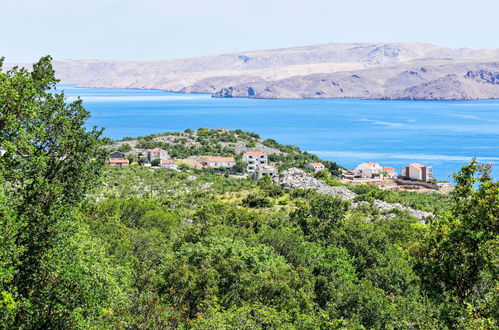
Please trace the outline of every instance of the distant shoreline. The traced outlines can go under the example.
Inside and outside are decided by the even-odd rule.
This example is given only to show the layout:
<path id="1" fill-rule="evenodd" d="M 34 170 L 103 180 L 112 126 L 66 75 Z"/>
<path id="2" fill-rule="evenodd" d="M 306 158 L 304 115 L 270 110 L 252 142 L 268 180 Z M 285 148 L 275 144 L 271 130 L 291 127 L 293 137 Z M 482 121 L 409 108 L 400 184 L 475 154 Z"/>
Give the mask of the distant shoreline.
<path id="1" fill-rule="evenodd" d="M 159 91 L 177 94 L 209 95 L 213 98 L 239 98 L 244 99 L 267 100 L 338 100 L 365 100 L 388 101 L 405 101 L 428 102 L 457 102 L 480 101 L 488 101 L 499 100 L 499 97 L 495 98 L 464 99 L 420 99 L 386 98 L 381 97 L 375 98 L 345 97 L 321 97 L 323 98 L 315 97 L 279 98 L 275 97 L 273 98 L 241 96 L 231 97 L 218 97 L 213 94 L 202 92 L 190 92 L 170 90 L 156 88 L 124 87 L 107 87 L 87 85 L 71 84 L 69 83 L 61 85 L 72 85 L 76 88 L 97 89 L 115 89 L 138 90 L 146 90 Z"/>

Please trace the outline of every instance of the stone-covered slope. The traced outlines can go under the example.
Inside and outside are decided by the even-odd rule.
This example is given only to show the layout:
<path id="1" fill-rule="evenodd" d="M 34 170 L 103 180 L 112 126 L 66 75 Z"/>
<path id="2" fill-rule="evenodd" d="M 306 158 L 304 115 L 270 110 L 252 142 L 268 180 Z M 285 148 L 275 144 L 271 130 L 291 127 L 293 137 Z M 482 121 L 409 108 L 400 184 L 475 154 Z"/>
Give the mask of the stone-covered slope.
<path id="1" fill-rule="evenodd" d="M 320 194 L 334 196 L 344 200 L 351 201 L 352 208 L 356 208 L 369 203 L 362 201 L 354 201 L 356 194 L 353 192 L 343 187 L 331 186 L 322 181 L 315 178 L 311 175 L 297 168 L 291 168 L 283 172 L 273 178 L 273 182 L 286 190 L 303 189 L 310 189 L 315 191 Z M 390 203 L 380 200 L 376 200 L 371 204 L 382 211 L 389 211 L 395 209 L 404 210 L 419 220 L 423 222 L 434 215 L 431 213 L 410 208 L 397 203 Z"/>

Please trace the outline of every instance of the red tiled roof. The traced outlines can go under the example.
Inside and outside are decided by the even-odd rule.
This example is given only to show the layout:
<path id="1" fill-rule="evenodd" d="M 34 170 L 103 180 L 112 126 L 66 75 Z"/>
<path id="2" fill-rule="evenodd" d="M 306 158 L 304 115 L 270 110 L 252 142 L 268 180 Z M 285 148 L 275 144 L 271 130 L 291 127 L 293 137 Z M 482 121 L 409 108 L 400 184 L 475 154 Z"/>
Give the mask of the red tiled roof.
<path id="1" fill-rule="evenodd" d="M 234 157 L 218 157 L 214 156 L 216 157 L 208 157 L 207 156 L 206 161 L 211 162 L 235 162 L 235 161 Z"/>
<path id="2" fill-rule="evenodd" d="M 393 171 L 396 170 L 392 167 L 383 167 L 383 170 L 388 171 Z"/>
<path id="3" fill-rule="evenodd" d="M 310 165 L 315 166 L 323 166 L 325 165 L 319 162 L 315 162 L 317 163 L 310 163 Z"/>
<path id="4" fill-rule="evenodd" d="M 165 152 L 167 151 L 161 148 L 157 147 L 155 148 L 147 150 L 150 152 Z"/>
<path id="5" fill-rule="evenodd" d="M 112 159 L 106 162 L 108 164 L 129 164 L 129 160 L 127 159 Z"/>
<path id="6" fill-rule="evenodd" d="M 258 156 L 267 155 L 266 153 L 262 152 L 246 152 L 242 155 L 247 156 L 245 155 Z"/>

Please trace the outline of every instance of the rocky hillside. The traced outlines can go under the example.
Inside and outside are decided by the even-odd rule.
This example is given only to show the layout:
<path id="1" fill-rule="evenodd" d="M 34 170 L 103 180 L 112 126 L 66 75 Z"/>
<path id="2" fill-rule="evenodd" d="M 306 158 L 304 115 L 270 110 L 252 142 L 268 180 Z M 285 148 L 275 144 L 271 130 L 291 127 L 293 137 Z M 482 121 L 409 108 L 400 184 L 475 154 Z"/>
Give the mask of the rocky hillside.
<path id="1" fill-rule="evenodd" d="M 58 60 L 53 63 L 62 83 L 72 83 L 88 87 L 157 89 L 169 91 L 195 93 L 210 93 L 217 97 L 284 98 L 343 98 L 348 97 L 378 99 L 429 99 L 434 100 L 499 98 L 499 50 L 450 49 L 421 43 L 345 43 L 281 49 L 234 53 L 183 59 L 136 62 L 128 61 L 70 60 Z"/>
<path id="2" fill-rule="evenodd" d="M 344 187 L 336 186 L 331 186 L 321 180 L 314 178 L 311 174 L 307 173 L 300 169 L 296 168 L 290 168 L 272 179 L 274 183 L 286 190 L 303 189 L 308 189 L 313 190 L 320 194 L 334 196 L 344 200 L 351 201 L 351 205 L 353 209 L 361 207 L 370 204 L 364 201 L 356 201 L 355 198 L 358 195 Z M 380 200 L 375 200 L 371 203 L 374 207 L 382 211 L 390 211 L 396 209 L 407 211 L 412 216 L 418 219 L 419 221 L 424 222 L 432 217 L 432 213 L 414 209 L 397 203 L 390 203 Z"/>

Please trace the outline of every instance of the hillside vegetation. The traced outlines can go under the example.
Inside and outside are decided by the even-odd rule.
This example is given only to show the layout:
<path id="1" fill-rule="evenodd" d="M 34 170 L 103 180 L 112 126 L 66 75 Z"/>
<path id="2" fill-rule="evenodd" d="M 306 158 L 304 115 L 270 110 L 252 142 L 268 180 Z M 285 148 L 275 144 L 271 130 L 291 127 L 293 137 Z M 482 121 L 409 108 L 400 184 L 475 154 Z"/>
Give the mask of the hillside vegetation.
<path id="1" fill-rule="evenodd" d="M 312 162 L 322 162 L 333 176 L 339 176 L 341 167 L 334 162 L 322 160 L 317 156 L 302 150 L 296 146 L 290 145 L 283 145 L 272 139 L 261 140 L 259 134 L 237 130 L 229 130 L 224 128 L 216 129 L 201 128 L 196 130 L 187 129 L 183 132 L 168 132 L 143 136 L 137 138 L 127 137 L 119 141 L 104 140 L 108 143 L 105 147 L 109 150 L 119 150 L 132 155 L 131 159 L 136 161 L 136 156 L 143 153 L 148 149 L 159 147 L 167 151 L 170 157 L 180 159 L 195 156 L 231 156 L 241 163 L 241 155 L 245 152 L 266 152 L 269 156 L 269 161 L 276 164 L 281 171 L 293 167 L 299 167 Z"/>
<path id="2" fill-rule="evenodd" d="M 401 210 L 380 211 L 367 204 L 362 208 L 351 209 L 350 202 L 304 189 L 283 190 L 267 177 L 261 180 L 239 179 L 206 170 L 179 171 L 131 166 L 123 168 L 102 166 L 106 156 L 99 130 L 86 130 L 82 127 L 89 115 L 79 100 L 67 105 L 62 94 L 47 93 L 56 83 L 49 58 L 42 58 L 31 72 L 21 69 L 0 74 L 0 144 L 5 152 L 0 159 L 0 327 L 7 329 L 84 329 L 161 329 L 165 328 L 240 329 L 434 328 L 467 328 L 484 329 L 498 327 L 499 295 L 498 267 L 499 183 L 490 179 L 490 166 L 470 162 L 455 176 L 456 186 L 450 196 L 392 192 L 385 195 L 375 188 L 354 188 L 363 199 L 384 198 L 409 203 L 416 208 L 430 208 L 437 216 L 425 225 Z"/>

